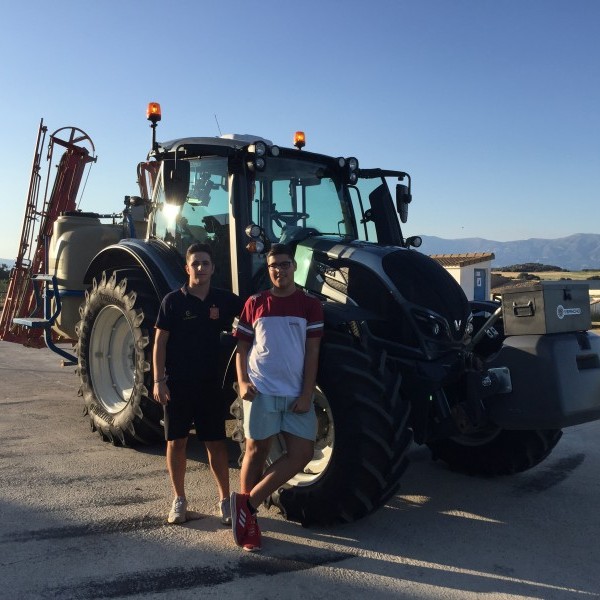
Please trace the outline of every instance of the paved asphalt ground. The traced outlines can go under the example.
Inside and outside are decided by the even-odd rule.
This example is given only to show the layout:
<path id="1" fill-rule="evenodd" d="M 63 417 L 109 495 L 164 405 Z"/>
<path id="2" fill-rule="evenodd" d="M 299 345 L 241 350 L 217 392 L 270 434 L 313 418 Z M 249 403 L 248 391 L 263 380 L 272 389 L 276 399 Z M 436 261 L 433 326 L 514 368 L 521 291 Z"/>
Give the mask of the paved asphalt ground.
<path id="1" fill-rule="evenodd" d="M 0 597 L 9 599 L 172 599 L 223 598 L 228 600 L 334 598 L 488 599 L 507 598 L 580 599 L 600 598 L 600 422 L 568 428 L 553 454 L 538 467 L 517 476 L 484 480 L 458 475 L 431 461 L 427 449 L 415 447 L 400 491 L 389 504 L 361 522 L 330 529 L 306 529 L 282 519 L 274 508 L 260 511 L 265 547 L 260 554 L 245 554 L 233 544 L 231 534 L 214 516 L 214 494 L 205 454 L 196 442 L 192 442 L 187 487 L 192 509 L 198 512 L 197 519 L 179 527 L 164 524 L 170 500 L 162 446 L 134 449 L 114 447 L 90 432 L 81 404 L 74 368 L 61 368 L 54 354 L 0 342 Z M 231 443 L 231 479 L 234 490 L 238 478 L 237 447 Z"/>

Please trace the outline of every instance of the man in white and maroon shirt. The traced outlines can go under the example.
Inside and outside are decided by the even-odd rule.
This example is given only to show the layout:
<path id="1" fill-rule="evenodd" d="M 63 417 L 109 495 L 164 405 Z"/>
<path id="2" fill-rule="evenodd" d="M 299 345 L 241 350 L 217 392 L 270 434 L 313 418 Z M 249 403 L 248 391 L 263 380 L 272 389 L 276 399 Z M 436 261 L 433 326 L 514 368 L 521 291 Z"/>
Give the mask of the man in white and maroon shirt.
<path id="1" fill-rule="evenodd" d="M 240 397 L 243 401 L 246 446 L 240 474 L 241 493 L 231 495 L 232 525 L 235 542 L 249 552 L 261 548 L 261 536 L 256 517 L 257 508 L 271 494 L 306 466 L 313 456 L 316 433 L 316 416 L 313 404 L 313 395 L 316 382 L 320 341 L 323 334 L 323 311 L 320 302 L 297 287 L 294 282 L 295 262 L 291 248 L 282 244 L 274 244 L 267 256 L 267 265 L 272 285 L 271 289 L 252 296 L 246 302 L 234 334 L 238 340 L 236 364 Z M 273 436 L 282 433 L 288 451 L 263 472 Z"/>

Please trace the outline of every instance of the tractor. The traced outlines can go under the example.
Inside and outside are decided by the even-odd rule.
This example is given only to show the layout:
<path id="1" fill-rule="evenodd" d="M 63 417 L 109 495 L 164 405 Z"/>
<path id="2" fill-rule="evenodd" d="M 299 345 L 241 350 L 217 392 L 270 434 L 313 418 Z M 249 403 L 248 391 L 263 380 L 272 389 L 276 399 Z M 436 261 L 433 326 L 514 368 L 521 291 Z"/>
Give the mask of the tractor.
<path id="1" fill-rule="evenodd" d="M 161 116 L 159 104 L 151 103 L 147 115 L 152 127 L 152 146 L 146 160 L 137 166 L 139 192 L 125 198 L 125 210 L 113 216 L 82 212 L 69 205 L 51 218 L 53 228 L 37 241 L 47 250 L 43 273 L 28 273 L 26 278 L 40 300 L 27 316 L 15 309 L 3 319 L 3 340 L 18 332 L 35 330 L 77 368 L 81 393 L 91 427 L 105 439 L 119 444 L 150 443 L 162 438 L 162 408 L 151 399 L 153 331 L 162 297 L 185 282 L 184 257 L 187 247 L 195 241 L 211 244 L 217 267 L 212 283 L 244 298 L 270 286 L 264 255 L 275 241 L 295 248 L 296 284 L 322 300 L 325 323 L 314 402 L 319 422 L 313 461 L 268 499 L 286 518 L 310 526 L 352 522 L 376 510 L 396 493 L 408 462 L 407 455 L 413 443 L 429 446 L 433 456 L 457 471 L 484 476 L 513 474 L 534 467 L 550 455 L 565 427 L 600 418 L 600 337 L 590 332 L 591 324 L 582 286 L 571 282 L 530 291 L 530 300 L 469 301 L 460 285 L 440 264 L 417 249 L 422 239 L 403 235 L 413 191 L 410 176 L 404 171 L 360 167 L 356 157 L 330 156 L 306 151 L 304 134 L 297 131 L 293 147 L 282 147 L 256 135 L 229 135 L 156 141 L 156 129 Z M 235 341 L 230 332 L 222 332 L 220 361 L 223 402 L 232 409 L 231 438 L 244 447 L 241 402 L 235 391 Z M 284 441 L 276 439 L 267 460 L 272 461 L 285 451 Z M 77 147 L 78 135 L 64 144 L 70 151 Z M 61 341 L 73 344 L 72 351 L 65 351 Z M 89 155 L 82 152 L 80 161 L 91 162 Z"/>

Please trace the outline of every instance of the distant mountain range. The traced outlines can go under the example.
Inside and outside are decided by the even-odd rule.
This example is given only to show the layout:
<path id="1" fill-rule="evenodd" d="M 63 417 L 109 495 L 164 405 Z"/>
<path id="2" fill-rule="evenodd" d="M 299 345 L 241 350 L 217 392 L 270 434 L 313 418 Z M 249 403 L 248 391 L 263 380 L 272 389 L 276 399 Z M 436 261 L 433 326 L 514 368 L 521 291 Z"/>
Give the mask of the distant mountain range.
<path id="1" fill-rule="evenodd" d="M 424 242 L 419 250 L 425 254 L 451 254 L 477 252 L 494 252 L 495 258 L 492 262 L 492 268 L 525 263 L 539 263 L 556 266 L 569 270 L 596 269 L 600 270 L 600 234 L 575 234 L 567 237 L 555 239 L 545 239 L 535 238 L 505 242 L 501 242 L 479 238 L 446 239 L 430 236 L 421 236 Z"/>
<path id="2" fill-rule="evenodd" d="M 492 252 L 496 255 L 491 267 L 500 267 L 531 262 L 557 266 L 569 270 L 596 269 L 600 270 L 600 234 L 575 234 L 567 237 L 555 239 L 547 239 L 533 238 L 525 240 L 502 242 L 478 238 L 447 239 L 431 236 L 422 236 L 423 244 L 419 250 L 425 254 L 456 254 L 472 252 Z M 11 267 L 14 263 L 13 259 L 0 259 L 0 264 L 5 264 Z"/>

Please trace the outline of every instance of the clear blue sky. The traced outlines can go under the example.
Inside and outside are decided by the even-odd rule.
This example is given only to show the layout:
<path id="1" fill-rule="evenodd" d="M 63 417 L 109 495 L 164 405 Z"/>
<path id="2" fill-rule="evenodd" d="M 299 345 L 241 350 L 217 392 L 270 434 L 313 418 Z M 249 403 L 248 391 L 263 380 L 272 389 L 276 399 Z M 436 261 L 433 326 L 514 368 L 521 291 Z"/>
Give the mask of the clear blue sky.
<path id="1" fill-rule="evenodd" d="M 253 133 L 289 146 L 294 130 L 306 130 L 308 150 L 358 158 L 362 166 L 404 169 L 412 174 L 414 198 L 405 235 L 425 234 L 449 238 L 478 237 L 501 241 L 531 238 L 556 238 L 578 233 L 600 233 L 600 2 L 593 0 L 373 0 L 369 2 L 321 0 L 248 2 L 243 0 L 165 1 L 105 0 L 101 2 L 0 0 L 0 55 L 1 175 L 0 258 L 16 257 L 37 130 L 41 116 L 51 132 L 63 126 L 78 126 L 92 137 L 99 158 L 90 175 L 81 209 L 102 212 L 120 211 L 125 194 L 136 194 L 136 164 L 146 157 L 152 136 L 144 112 L 148 101 L 160 101 L 163 111 L 158 140 L 193 135 L 217 135 L 216 113 L 222 132 Z"/>

